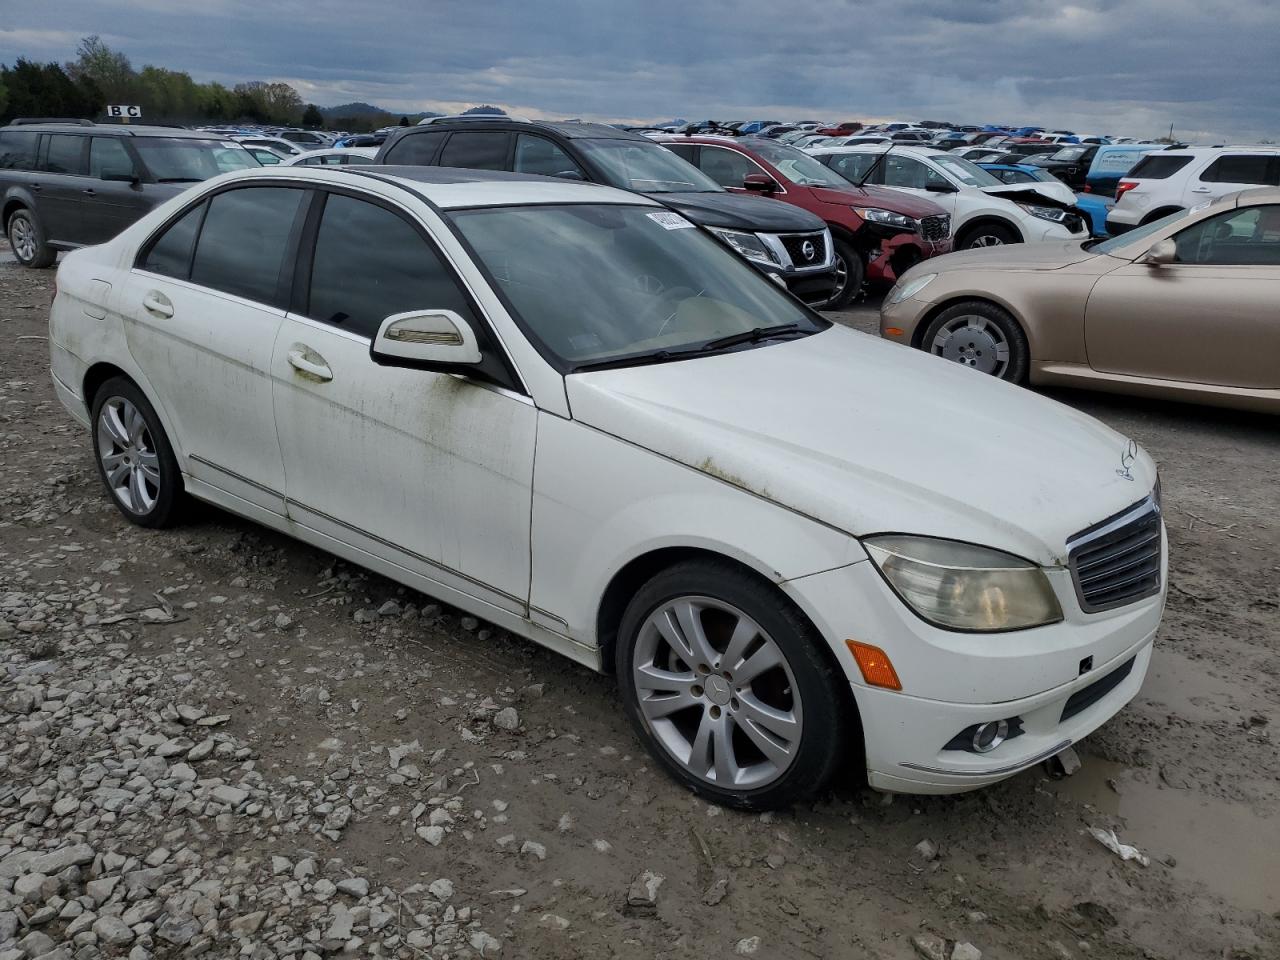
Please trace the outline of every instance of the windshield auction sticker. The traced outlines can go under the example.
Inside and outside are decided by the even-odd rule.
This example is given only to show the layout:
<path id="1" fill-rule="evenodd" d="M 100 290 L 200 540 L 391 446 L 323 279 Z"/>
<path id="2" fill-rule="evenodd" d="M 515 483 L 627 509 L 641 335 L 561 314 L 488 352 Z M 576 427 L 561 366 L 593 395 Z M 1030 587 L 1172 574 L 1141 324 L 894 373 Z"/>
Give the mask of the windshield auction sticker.
<path id="1" fill-rule="evenodd" d="M 667 230 L 675 230 L 695 227 L 692 223 L 676 213 L 667 211 L 648 213 L 648 218 L 657 223 Z"/>

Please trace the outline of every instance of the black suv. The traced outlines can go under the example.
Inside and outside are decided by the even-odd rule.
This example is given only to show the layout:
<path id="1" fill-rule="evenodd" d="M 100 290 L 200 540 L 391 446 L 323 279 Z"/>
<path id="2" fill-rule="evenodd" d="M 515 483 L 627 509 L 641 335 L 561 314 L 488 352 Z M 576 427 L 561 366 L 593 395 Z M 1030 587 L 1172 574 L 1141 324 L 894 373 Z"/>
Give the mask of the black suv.
<path id="1" fill-rule="evenodd" d="M 188 185 L 231 170 L 260 166 L 241 145 L 211 134 L 161 127 L 99 125 L 84 121 L 42 123 L 21 123 L 0 128 L 0 219 L 18 262 L 29 267 L 48 267 L 54 262 L 59 250 L 105 242 L 158 205 L 184 190 Z"/>
<path id="2" fill-rule="evenodd" d="M 763 197 L 747 197 L 727 192 L 704 173 L 645 136 L 608 126 L 581 122 L 549 122 L 498 118 L 460 122 L 438 122 L 397 131 L 383 144 L 374 163 L 382 164 L 461 167 L 533 174 L 600 183 L 649 196 L 700 225 L 763 272 L 782 280 L 793 294 L 811 304 L 825 304 L 835 287 L 835 264 L 827 225 L 818 217 L 793 205 Z"/>

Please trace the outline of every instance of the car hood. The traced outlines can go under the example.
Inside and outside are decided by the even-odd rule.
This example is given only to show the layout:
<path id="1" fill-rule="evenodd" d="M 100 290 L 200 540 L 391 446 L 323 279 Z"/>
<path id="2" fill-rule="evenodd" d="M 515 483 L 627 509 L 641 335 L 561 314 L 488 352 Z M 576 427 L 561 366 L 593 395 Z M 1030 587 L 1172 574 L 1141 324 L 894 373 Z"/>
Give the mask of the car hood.
<path id="1" fill-rule="evenodd" d="M 1012 194 L 1029 194 L 1025 198 L 1025 202 L 1035 202 L 1036 198 L 1029 195 L 1038 193 L 1042 196 L 1069 206 L 1076 203 L 1076 193 L 1066 184 L 1057 180 L 1053 182 L 1041 181 L 1016 184 L 997 184 L 979 188 L 984 192 L 1005 199 L 1015 199 Z"/>
<path id="2" fill-rule="evenodd" d="M 1035 271 L 1042 270 L 1056 270 L 1090 259 L 1096 255 L 1082 248 L 1086 238 L 1072 240 L 1014 244 L 955 252 L 928 261 L 926 272 L 934 273 L 974 269 Z"/>
<path id="3" fill-rule="evenodd" d="M 1152 459 L 1140 451 L 1130 470 L 1132 481 L 1121 475 L 1128 440 L 1091 418 L 1041 396 L 929 355 L 837 326 L 807 338 L 720 355 L 656 365 L 570 375 L 565 383 L 574 419 L 852 535 L 905 532 L 986 544 L 1050 566 L 1064 564 L 1067 537 L 1142 500 L 1153 488 L 1157 474 Z"/>
<path id="4" fill-rule="evenodd" d="M 797 206 L 769 198 L 746 196 L 725 192 L 695 192 L 691 193 L 651 193 L 646 195 L 692 220 L 705 226 L 765 232 L 811 232 L 825 229 L 825 222 L 815 215 Z"/>
<path id="5" fill-rule="evenodd" d="M 814 196 L 823 202 L 845 206 L 876 207 L 903 214 L 916 219 L 945 214 L 944 209 L 930 200 L 892 189 L 869 185 L 858 187 L 851 182 L 848 187 L 833 188 L 821 187 L 810 188 Z"/>

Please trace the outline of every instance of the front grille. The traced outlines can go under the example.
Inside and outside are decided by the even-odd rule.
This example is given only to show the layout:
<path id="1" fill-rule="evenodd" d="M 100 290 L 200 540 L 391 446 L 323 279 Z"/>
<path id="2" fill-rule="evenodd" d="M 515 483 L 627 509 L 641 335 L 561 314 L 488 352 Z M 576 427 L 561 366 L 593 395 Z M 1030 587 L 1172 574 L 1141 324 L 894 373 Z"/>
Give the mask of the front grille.
<path id="1" fill-rule="evenodd" d="M 950 234 L 950 217 L 946 215 L 925 216 L 920 222 L 922 238 L 927 241 L 935 242 L 947 239 Z"/>
<path id="2" fill-rule="evenodd" d="M 1102 699 L 1123 681 L 1132 671 L 1136 658 L 1130 658 L 1127 662 L 1100 679 L 1072 694 L 1064 705 L 1059 722 L 1064 722 L 1087 709 Z"/>
<path id="3" fill-rule="evenodd" d="M 1083 611 L 1089 613 L 1111 609 L 1151 596 L 1159 591 L 1162 555 L 1162 526 L 1160 509 L 1155 497 L 1149 497 L 1132 507 L 1072 537 L 1067 544 L 1070 571 Z"/>
<path id="4" fill-rule="evenodd" d="M 1073 214 L 1069 214 L 1064 218 L 1063 223 L 1071 233 L 1079 233 L 1084 231 L 1085 227 L 1084 220 L 1079 216 Z"/>
<path id="5" fill-rule="evenodd" d="M 801 269 L 809 267 L 819 266 L 825 263 L 827 259 L 826 239 L 822 232 L 807 234 L 781 235 L 780 238 L 794 266 Z M 806 256 L 805 243 L 811 244 L 811 255 Z"/>

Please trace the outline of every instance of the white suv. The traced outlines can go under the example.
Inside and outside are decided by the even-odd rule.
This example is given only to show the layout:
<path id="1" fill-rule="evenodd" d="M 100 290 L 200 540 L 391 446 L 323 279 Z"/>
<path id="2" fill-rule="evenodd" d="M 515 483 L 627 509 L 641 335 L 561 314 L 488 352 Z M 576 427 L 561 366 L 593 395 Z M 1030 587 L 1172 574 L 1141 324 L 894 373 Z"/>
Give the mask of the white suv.
<path id="1" fill-rule="evenodd" d="M 806 152 L 851 181 L 872 183 L 923 196 L 942 206 L 951 215 L 956 250 L 1034 241 L 1084 239 L 1088 236 L 1086 224 L 1079 211 L 1072 210 L 1076 196 L 1065 184 L 1036 182 L 1022 185 L 1008 185 L 972 163 L 946 151 L 924 147 L 862 145 L 850 147 L 819 147 Z"/>
<path id="2" fill-rule="evenodd" d="M 1114 236 L 1164 217 L 1242 190 L 1268 186 L 1280 186 L 1280 148 L 1264 146 L 1233 146 L 1164 150 L 1145 155 L 1117 185 L 1116 204 L 1108 214 L 1106 223 L 1108 232 Z"/>

